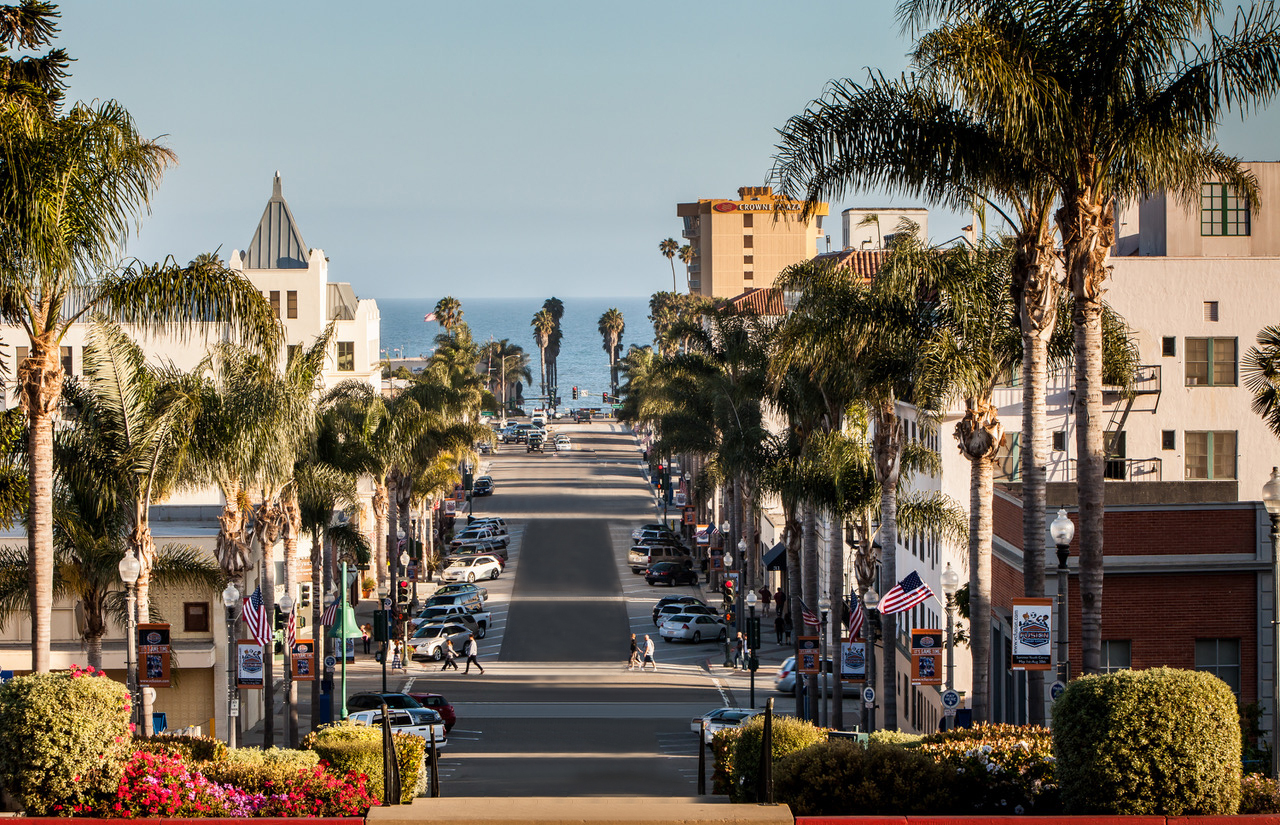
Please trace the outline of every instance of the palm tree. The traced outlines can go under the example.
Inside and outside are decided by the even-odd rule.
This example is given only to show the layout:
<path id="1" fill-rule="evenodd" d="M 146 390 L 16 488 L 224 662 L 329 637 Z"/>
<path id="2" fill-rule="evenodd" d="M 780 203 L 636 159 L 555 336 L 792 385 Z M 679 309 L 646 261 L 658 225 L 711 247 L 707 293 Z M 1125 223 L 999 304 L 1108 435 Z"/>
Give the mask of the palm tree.
<path id="1" fill-rule="evenodd" d="M 691 279 L 688 271 L 692 264 L 695 258 L 695 250 L 690 244 L 681 245 L 678 256 L 681 261 L 686 267 L 687 280 Z"/>
<path id="2" fill-rule="evenodd" d="M 454 329 L 461 321 L 463 314 L 460 301 L 452 296 L 445 296 L 437 302 L 434 311 L 438 323 L 446 330 L 446 334 L 451 335 Z"/>
<path id="3" fill-rule="evenodd" d="M 132 217 L 148 206 L 150 195 L 173 156 L 169 150 L 139 136 L 130 115 L 115 102 L 75 106 L 64 116 L 49 118 L 27 106 L 0 107 L 0 188 L 7 193 L 0 215 L 0 320 L 27 330 L 29 355 L 18 367 L 21 401 L 28 414 L 30 477 L 28 546 L 32 561 L 32 669 L 48 671 L 53 569 L 52 510 L 52 447 L 53 417 L 64 377 L 59 356 L 62 339 L 73 324 L 96 314 L 139 327 L 186 337 L 201 322 L 232 323 L 242 340 L 264 349 L 276 346 L 280 328 L 262 294 L 240 274 L 210 265 L 177 266 L 174 262 L 118 268 L 114 261 L 127 237 Z"/>
<path id="4" fill-rule="evenodd" d="M 1109 273 L 1107 258 L 1115 237 L 1115 206 L 1163 189 L 1188 204 L 1197 202 L 1204 181 L 1223 183 L 1256 201 L 1257 181 L 1213 143 L 1217 125 L 1232 108 L 1245 112 L 1272 99 L 1280 85 L 1280 25 L 1271 9 L 1239 14 L 1230 33 L 1215 29 L 1217 3 L 1164 0 L 1136 6 L 1123 0 L 1102 0 L 1068 8 L 1043 0 L 985 0 L 960 6 L 944 0 L 908 0 L 900 12 L 916 25 L 938 16 L 944 23 L 921 40 L 915 60 L 934 69 L 980 118 L 997 125 L 1021 157 L 1035 157 L 1042 175 L 1056 187 L 1061 205 L 1056 215 L 1068 284 L 1074 298 L 1073 321 L 1077 363 L 1074 411 L 1076 424 L 1083 671 L 1096 674 L 1101 666 L 1105 444 L 1102 429 L 1103 344 L 1103 285 Z M 1191 51 L 1186 43 L 1206 44 Z"/>
<path id="5" fill-rule="evenodd" d="M 673 238 L 668 238 L 660 242 L 659 249 L 660 253 L 668 259 L 671 265 L 673 281 L 673 293 L 679 292 L 676 280 L 676 276 L 674 266 L 674 259 L 679 250 L 679 243 Z"/>
<path id="6" fill-rule="evenodd" d="M 600 316 L 598 323 L 598 329 L 603 338 L 603 347 L 608 355 L 611 374 L 611 394 L 616 396 L 618 391 L 618 360 L 621 354 L 621 340 L 625 330 L 625 323 L 622 313 L 616 308 L 611 308 Z"/>
<path id="7" fill-rule="evenodd" d="M 1245 386 L 1254 397 L 1253 411 L 1262 418 L 1267 427 L 1276 435 L 1280 437 L 1280 326 L 1272 325 L 1259 332 L 1256 346 L 1250 348 L 1242 360 L 1241 373 Z"/>
<path id="8" fill-rule="evenodd" d="M 558 357 L 563 336 L 561 321 L 564 315 L 564 308 L 563 303 L 560 299 L 553 297 L 544 301 L 543 308 L 550 313 L 554 324 L 554 328 L 549 338 L 547 348 L 547 362 L 548 366 L 547 383 L 552 395 L 558 395 Z"/>
<path id="9" fill-rule="evenodd" d="M 527 382 L 532 382 L 528 356 L 518 344 L 513 344 L 506 338 L 497 341 L 490 341 L 481 348 L 482 357 L 486 363 L 489 390 L 496 395 L 495 387 L 501 386 L 501 404 L 503 422 L 508 408 L 508 387 L 514 381 L 522 378 Z"/>
<path id="10" fill-rule="evenodd" d="M 548 393 L 548 381 L 547 350 L 556 327 L 555 322 L 550 312 L 544 308 L 536 312 L 531 323 L 534 333 L 534 340 L 540 351 L 541 371 L 541 394 L 546 397 Z"/>

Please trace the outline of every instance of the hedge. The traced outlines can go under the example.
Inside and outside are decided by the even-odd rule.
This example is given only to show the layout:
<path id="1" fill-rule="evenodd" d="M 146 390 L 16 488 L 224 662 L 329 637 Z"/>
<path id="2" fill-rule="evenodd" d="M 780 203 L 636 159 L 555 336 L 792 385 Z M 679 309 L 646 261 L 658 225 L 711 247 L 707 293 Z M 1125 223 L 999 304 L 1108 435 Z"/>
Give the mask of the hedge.
<path id="1" fill-rule="evenodd" d="M 379 800 L 383 795 L 383 778 L 382 731 L 379 726 L 367 726 L 344 720 L 311 733 L 303 740 L 303 747 L 314 752 L 337 773 L 352 772 L 368 776 L 368 789 Z M 425 756 L 427 744 L 423 738 L 407 734 L 393 734 L 401 775 L 401 801 L 407 805 L 425 784 Z"/>
<path id="2" fill-rule="evenodd" d="M 149 737 L 135 734 L 134 743 L 135 750 L 151 753 L 165 753 L 181 756 L 187 763 L 195 763 L 211 761 L 221 761 L 227 758 L 229 751 L 225 741 L 207 736 L 179 735 L 162 733 Z"/>
<path id="3" fill-rule="evenodd" d="M 1057 778 L 1066 814 L 1235 815 L 1240 802 L 1241 736 L 1235 697 L 1225 683 L 1210 673 L 1163 668 L 1127 671 L 1075 679 L 1053 707 L 1053 736 Z"/>
<path id="4" fill-rule="evenodd" d="M 316 751 L 272 748 L 267 750 L 245 748 L 227 752 L 225 760 L 204 763 L 199 766 L 202 773 L 213 782 L 231 785 L 251 793 L 269 793 L 273 786 L 278 787 L 297 781 L 299 771 L 313 769 L 319 765 L 320 757 Z"/>
<path id="5" fill-rule="evenodd" d="M 886 814 L 943 814 L 951 812 L 956 805 L 950 794 L 953 772 L 923 751 L 898 745 L 871 742 L 866 747 L 846 739 L 814 744 L 785 757 L 776 764 L 775 797 L 778 802 L 788 804 L 796 815 L 811 816 Z"/>
<path id="6" fill-rule="evenodd" d="M 740 732 L 732 749 L 730 795 L 733 802 L 756 802 L 765 716 L 759 715 L 740 727 Z M 773 716 L 772 721 L 771 757 L 775 760 L 815 744 L 826 740 L 826 731 L 806 721 L 786 716 Z"/>

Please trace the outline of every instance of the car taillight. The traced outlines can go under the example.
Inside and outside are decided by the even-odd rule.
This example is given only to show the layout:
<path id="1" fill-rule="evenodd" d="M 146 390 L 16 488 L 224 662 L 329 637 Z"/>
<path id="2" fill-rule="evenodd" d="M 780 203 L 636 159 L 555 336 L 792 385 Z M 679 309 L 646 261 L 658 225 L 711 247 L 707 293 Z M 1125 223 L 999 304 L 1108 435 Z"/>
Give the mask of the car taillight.
<path id="1" fill-rule="evenodd" d="M 686 630 L 689 629 L 689 625 L 686 623 L 684 624 L 682 624 L 682 629 Z"/>

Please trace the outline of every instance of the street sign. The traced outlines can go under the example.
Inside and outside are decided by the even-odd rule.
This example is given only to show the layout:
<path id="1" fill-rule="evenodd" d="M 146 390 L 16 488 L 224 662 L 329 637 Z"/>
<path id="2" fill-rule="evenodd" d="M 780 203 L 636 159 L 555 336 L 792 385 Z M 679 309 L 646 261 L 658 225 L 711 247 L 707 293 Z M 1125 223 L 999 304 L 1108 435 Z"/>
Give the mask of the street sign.
<path id="1" fill-rule="evenodd" d="M 865 687 L 862 692 L 864 703 L 867 707 L 874 707 L 875 700 L 876 696 L 874 688 L 870 687 Z"/>
<path id="2" fill-rule="evenodd" d="M 947 689 L 941 693 L 941 700 L 944 710 L 944 715 L 949 717 L 954 716 L 961 700 L 958 692 L 952 689 Z"/>
<path id="3" fill-rule="evenodd" d="M 240 714 L 240 699 L 232 699 L 230 705 L 230 715 L 233 717 L 238 717 Z"/>
<path id="4" fill-rule="evenodd" d="M 391 610 L 391 600 L 389 597 L 382 600 L 383 610 Z"/>
<path id="5" fill-rule="evenodd" d="M 327 670 L 333 670 L 335 667 L 337 662 L 335 657 L 331 655 L 325 657 L 324 661 L 324 665 Z"/>
<path id="6" fill-rule="evenodd" d="M 1065 691 L 1066 687 L 1064 683 L 1060 681 L 1054 681 L 1051 687 L 1051 698 L 1056 701 Z"/>

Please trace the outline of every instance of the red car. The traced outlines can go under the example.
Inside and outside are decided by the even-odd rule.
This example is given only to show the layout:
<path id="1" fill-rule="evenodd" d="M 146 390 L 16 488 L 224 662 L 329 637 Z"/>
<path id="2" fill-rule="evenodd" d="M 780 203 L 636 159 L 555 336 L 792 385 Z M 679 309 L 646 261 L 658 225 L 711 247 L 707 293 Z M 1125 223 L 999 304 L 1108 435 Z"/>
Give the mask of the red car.
<path id="1" fill-rule="evenodd" d="M 452 729 L 456 720 L 456 716 L 454 708 L 443 695 L 432 693 L 409 693 L 410 697 L 418 701 L 423 707 L 436 711 L 444 722 L 446 734 Z"/>

